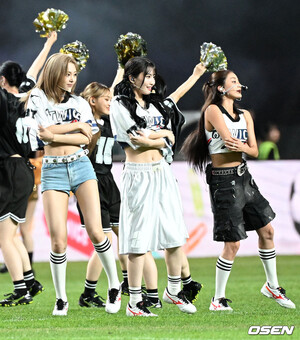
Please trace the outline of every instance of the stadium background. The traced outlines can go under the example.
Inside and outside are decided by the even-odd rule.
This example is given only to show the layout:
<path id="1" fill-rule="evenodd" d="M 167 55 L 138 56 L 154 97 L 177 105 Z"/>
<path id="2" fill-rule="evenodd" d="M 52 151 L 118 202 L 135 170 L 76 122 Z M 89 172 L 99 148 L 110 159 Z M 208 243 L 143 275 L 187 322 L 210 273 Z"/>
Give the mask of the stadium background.
<path id="1" fill-rule="evenodd" d="M 199 47 L 204 42 L 212 42 L 222 47 L 228 60 L 228 66 L 237 73 L 241 82 L 250 88 L 244 96 L 241 106 L 249 109 L 254 113 L 257 133 L 259 135 L 266 122 L 271 121 L 279 125 L 282 135 L 279 145 L 282 159 L 295 159 L 300 158 L 299 144 L 300 146 L 299 83 L 300 74 L 299 61 L 300 48 L 299 35 L 300 2 L 292 0 L 281 1 L 263 0 L 214 0 L 210 1 L 198 0 L 100 0 L 38 0 L 11 0 L 0 2 L 0 16 L 1 38 L 0 63 L 8 59 L 18 61 L 27 70 L 42 47 L 44 42 L 34 30 L 33 21 L 39 13 L 51 7 L 61 9 L 69 15 L 67 26 L 60 34 L 51 52 L 57 52 L 62 45 L 77 40 L 86 44 L 90 51 L 90 58 L 86 67 L 80 75 L 77 89 L 81 91 L 87 83 L 95 80 L 110 85 L 117 67 L 116 56 L 113 46 L 120 35 L 129 31 L 141 34 L 148 44 L 148 56 L 155 61 L 168 86 L 169 94 L 190 75 L 199 58 Z M 201 87 L 208 76 L 207 73 L 179 104 L 181 109 L 194 121 L 203 102 Z"/>
<path id="2" fill-rule="evenodd" d="M 39 37 L 32 23 L 39 13 L 51 7 L 63 10 L 70 16 L 66 29 L 60 32 L 51 53 L 58 52 L 62 45 L 79 39 L 90 49 L 90 58 L 85 69 L 80 74 L 77 89 L 79 93 L 89 81 L 98 81 L 108 85 L 112 82 L 117 66 L 117 59 L 113 46 L 120 35 L 129 32 L 139 33 L 147 42 L 149 57 L 155 61 L 159 71 L 168 85 L 168 94 L 176 89 L 191 73 L 199 58 L 199 47 L 204 42 L 212 42 L 222 47 L 228 60 L 228 67 L 236 72 L 241 82 L 250 88 L 239 105 L 253 111 L 258 138 L 265 124 L 270 121 L 279 125 L 282 135 L 279 145 L 282 159 L 293 159 L 293 161 L 281 161 L 275 165 L 271 162 L 257 164 L 253 162 L 254 175 L 262 191 L 270 201 L 277 213 L 274 225 L 282 230 L 276 235 L 278 244 L 283 239 L 285 247 L 279 246 L 279 253 L 288 254 L 300 254 L 300 239 L 297 229 L 300 218 L 297 213 L 300 202 L 300 181 L 298 173 L 300 173 L 300 149 L 299 80 L 300 76 L 299 61 L 300 48 L 299 39 L 299 25 L 300 3 L 290 0 L 284 2 L 265 0 L 224 1 L 178 0 L 146 0 L 136 1 L 106 0 L 66 1 L 55 0 L 23 1 L 13 0 L 0 2 L 0 16 L 1 38 L 0 63 L 9 59 L 20 63 L 26 71 L 43 46 L 45 40 Z M 173 166 L 175 174 L 182 185 L 181 189 L 185 206 L 185 217 L 190 232 L 199 224 L 204 223 L 207 227 L 204 235 L 195 230 L 196 237 L 202 237 L 202 245 L 199 239 L 196 246 L 189 252 L 189 256 L 215 256 L 220 251 L 211 241 L 212 221 L 207 191 L 203 178 L 193 178 L 184 162 L 175 162 Z M 202 84 L 209 78 L 206 73 L 194 87 L 178 104 L 187 118 L 186 131 L 189 130 L 199 116 L 199 109 L 203 103 L 201 91 Z M 46 244 L 41 241 L 41 229 L 44 234 L 45 229 L 38 227 L 44 224 L 41 202 L 39 200 L 35 230 L 36 246 L 41 248 L 41 256 L 36 249 L 35 261 L 47 261 L 50 242 L 43 233 Z M 84 240 L 83 232 L 79 227 L 77 212 L 73 207 L 71 200 L 69 222 L 75 225 L 74 240 Z M 255 235 L 246 242 L 241 254 L 250 255 L 256 251 Z M 71 244 L 70 252 L 74 251 L 74 259 L 86 259 L 89 255 L 73 249 Z M 121 164 L 116 162 L 114 171 L 118 182 Z M 196 192 L 202 198 L 195 201 L 193 196 Z M 193 223 L 188 219 L 191 212 L 193 216 Z M 201 248 L 203 244 L 207 245 L 205 253 Z M 291 202 L 291 192 L 295 195 Z M 198 215 L 202 208 L 202 216 Z"/>

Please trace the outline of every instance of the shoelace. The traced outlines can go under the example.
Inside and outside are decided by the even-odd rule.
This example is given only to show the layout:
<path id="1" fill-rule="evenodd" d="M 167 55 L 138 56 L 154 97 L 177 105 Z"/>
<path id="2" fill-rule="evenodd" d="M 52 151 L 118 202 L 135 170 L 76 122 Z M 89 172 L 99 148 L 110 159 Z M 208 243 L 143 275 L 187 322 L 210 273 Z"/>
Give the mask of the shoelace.
<path id="1" fill-rule="evenodd" d="M 280 287 L 276 288 L 279 290 L 281 294 L 285 296 L 287 298 L 285 294 L 286 294 L 286 290 L 284 288 Z"/>
<path id="2" fill-rule="evenodd" d="M 57 310 L 63 310 L 67 302 L 64 302 L 62 299 L 58 299 L 56 305 L 57 303 Z"/>
<path id="3" fill-rule="evenodd" d="M 232 303 L 233 302 L 229 299 L 225 298 L 221 298 L 220 300 L 219 298 L 219 303 L 222 304 L 224 305 L 222 306 L 229 307 L 228 302 Z"/>
<path id="4" fill-rule="evenodd" d="M 152 313 L 146 308 L 146 307 L 143 301 L 140 302 L 135 305 L 144 312 L 148 314 Z"/>
<path id="5" fill-rule="evenodd" d="M 177 294 L 178 298 L 179 298 L 184 302 L 188 304 L 189 303 L 190 303 L 187 299 L 185 295 L 183 290 L 182 290 Z"/>
<path id="6" fill-rule="evenodd" d="M 114 288 L 112 288 L 109 292 L 109 299 L 110 303 L 115 303 L 117 296 L 119 292 L 119 290 Z"/>
<path id="7" fill-rule="evenodd" d="M 98 292 L 95 292 L 94 296 L 93 294 L 93 299 L 99 301 L 103 302 L 106 300 L 104 300 L 102 296 L 101 298 L 101 296 L 96 293 Z"/>

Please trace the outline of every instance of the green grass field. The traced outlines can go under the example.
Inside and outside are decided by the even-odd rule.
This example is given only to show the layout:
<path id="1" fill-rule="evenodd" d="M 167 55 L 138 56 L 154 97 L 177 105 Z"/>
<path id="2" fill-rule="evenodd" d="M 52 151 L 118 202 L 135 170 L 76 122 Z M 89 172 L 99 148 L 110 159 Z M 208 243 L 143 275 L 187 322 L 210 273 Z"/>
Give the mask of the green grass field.
<path id="1" fill-rule="evenodd" d="M 103 309 L 93 309 L 81 308 L 78 304 L 79 297 L 83 290 L 85 277 L 86 263 L 82 262 L 69 262 L 67 270 L 67 292 L 70 306 L 67 317 L 52 317 L 52 311 L 55 300 L 55 295 L 51 277 L 49 263 L 38 263 L 34 264 L 37 279 L 44 285 L 45 290 L 42 294 L 35 297 L 33 304 L 24 306 L 4 307 L 0 309 L 0 339 L 7 339 L 233 339 L 245 339 L 261 337 L 271 339 L 279 336 L 248 335 L 248 330 L 251 325 L 268 325 L 295 326 L 293 335 L 281 335 L 279 339 L 286 338 L 300 339 L 300 311 L 299 278 L 300 256 L 278 256 L 277 261 L 280 284 L 287 289 L 287 296 L 291 298 L 297 306 L 297 310 L 291 310 L 280 307 L 276 302 L 261 295 L 260 290 L 265 280 L 263 269 L 259 257 L 241 257 L 236 259 L 233 268 L 226 293 L 228 298 L 232 299 L 234 312 L 210 312 L 208 308 L 214 291 L 214 278 L 216 258 L 189 259 L 193 278 L 205 284 L 195 304 L 198 310 L 196 314 L 192 315 L 183 314 L 175 305 L 163 304 L 163 309 L 154 311 L 160 316 L 156 318 L 130 318 L 125 315 L 125 309 L 129 298 L 122 296 L 122 306 L 119 313 L 112 315 L 107 314 Z M 159 292 L 161 297 L 167 282 L 165 265 L 163 260 L 156 260 L 159 272 Z M 13 287 L 8 274 L 1 274 L 1 295 L 12 291 Z M 97 291 L 101 296 L 106 297 L 107 282 L 106 275 L 102 273 Z"/>

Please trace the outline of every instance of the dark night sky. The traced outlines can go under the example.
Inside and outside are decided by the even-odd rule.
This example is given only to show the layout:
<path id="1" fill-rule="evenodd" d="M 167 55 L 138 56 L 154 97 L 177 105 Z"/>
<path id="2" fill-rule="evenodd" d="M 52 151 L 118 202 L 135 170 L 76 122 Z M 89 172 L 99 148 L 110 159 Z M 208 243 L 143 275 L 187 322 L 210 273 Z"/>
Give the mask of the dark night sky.
<path id="1" fill-rule="evenodd" d="M 291 145 L 299 145 L 300 111 L 299 88 L 300 30 L 299 26 L 300 10 L 300 2 L 293 0 L 282 1 L 260 0 L 205 0 L 142 0 L 138 1 L 104 0 L 63 0 L 38 0 L 11 0 L 0 2 L 0 18 L 1 38 L 0 63 L 8 59 L 18 61 L 26 71 L 42 47 L 43 41 L 36 32 L 32 23 L 38 13 L 52 7 L 63 10 L 70 16 L 66 29 L 59 33 L 59 37 L 51 52 L 56 53 L 61 46 L 72 41 L 79 40 L 86 44 L 90 51 L 90 58 L 86 67 L 80 74 L 77 90 L 81 90 L 88 82 L 97 81 L 110 85 L 114 76 L 117 65 L 115 52 L 113 47 L 119 36 L 129 31 L 141 34 L 147 42 L 149 58 L 153 59 L 166 82 L 170 93 L 190 75 L 199 58 L 199 47 L 205 41 L 214 43 L 221 46 L 228 60 L 228 67 L 236 72 L 241 82 L 249 87 L 240 106 L 254 111 L 257 130 L 267 121 L 273 121 L 280 126 L 282 133 L 281 148 L 284 158 L 300 158 L 299 147 L 292 148 Z M 198 83 L 179 103 L 181 110 L 198 110 L 203 102 L 201 87 L 208 76 L 206 73 Z"/>

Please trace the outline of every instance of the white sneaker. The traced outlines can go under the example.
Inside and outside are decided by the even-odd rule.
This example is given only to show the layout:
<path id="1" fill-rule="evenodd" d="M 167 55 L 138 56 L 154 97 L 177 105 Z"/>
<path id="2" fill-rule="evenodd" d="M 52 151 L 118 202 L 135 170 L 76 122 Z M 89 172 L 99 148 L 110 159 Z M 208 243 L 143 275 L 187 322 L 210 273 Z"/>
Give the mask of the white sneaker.
<path id="1" fill-rule="evenodd" d="M 287 298 L 285 294 L 287 292 L 281 287 L 277 287 L 279 288 L 274 289 L 270 287 L 268 282 L 266 282 L 261 289 L 261 293 L 267 297 L 269 298 L 273 298 L 278 304 L 284 307 L 294 309 L 296 308 L 295 304 L 288 298 Z"/>
<path id="2" fill-rule="evenodd" d="M 151 317 L 155 317 L 159 315 L 154 314 L 151 312 L 150 312 L 148 308 L 146 308 L 143 301 L 141 301 L 137 303 L 136 306 L 132 307 L 131 306 L 129 303 L 127 304 L 126 313 L 127 316 L 136 316 Z"/>
<path id="3" fill-rule="evenodd" d="M 183 312 L 190 314 L 192 314 L 196 312 L 197 310 L 195 306 L 190 302 L 188 301 L 183 292 L 184 291 L 180 291 L 177 295 L 173 295 L 169 293 L 168 288 L 165 288 L 165 290 L 163 296 L 163 301 L 167 302 L 165 303 L 173 304 L 177 305 L 179 309 Z"/>
<path id="4" fill-rule="evenodd" d="M 117 289 L 113 288 L 108 291 L 108 296 L 106 302 L 105 311 L 112 314 L 116 313 L 120 310 L 121 304 L 121 289 Z"/>
<path id="5" fill-rule="evenodd" d="M 213 297 L 210 305 L 209 310 L 214 311 L 233 311 L 233 310 L 228 304 L 229 301 L 230 303 L 233 302 L 229 299 L 224 298 L 214 299 L 214 297 Z"/>
<path id="6" fill-rule="evenodd" d="M 67 314 L 68 309 L 69 305 L 67 301 L 63 301 L 62 299 L 56 299 L 56 301 L 54 309 L 52 315 L 57 316 L 66 316 Z"/>

